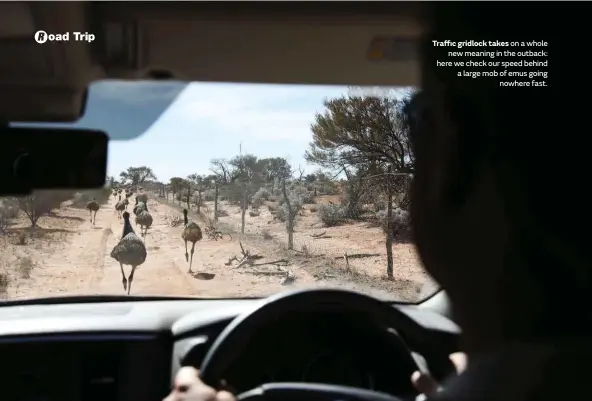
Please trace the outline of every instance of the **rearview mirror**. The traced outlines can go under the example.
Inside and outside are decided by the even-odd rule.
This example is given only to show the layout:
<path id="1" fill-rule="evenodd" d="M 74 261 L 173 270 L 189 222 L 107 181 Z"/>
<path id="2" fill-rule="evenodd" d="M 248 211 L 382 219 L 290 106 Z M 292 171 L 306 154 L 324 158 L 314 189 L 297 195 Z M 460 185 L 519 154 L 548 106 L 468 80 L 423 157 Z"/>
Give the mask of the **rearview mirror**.
<path id="1" fill-rule="evenodd" d="M 17 128 L 9 127 L 0 129 L 0 196 L 20 196 L 30 194 L 33 190 L 54 189 L 88 189 L 101 187 L 105 185 L 107 165 L 108 136 L 102 131 L 78 129 L 46 128 Z"/>

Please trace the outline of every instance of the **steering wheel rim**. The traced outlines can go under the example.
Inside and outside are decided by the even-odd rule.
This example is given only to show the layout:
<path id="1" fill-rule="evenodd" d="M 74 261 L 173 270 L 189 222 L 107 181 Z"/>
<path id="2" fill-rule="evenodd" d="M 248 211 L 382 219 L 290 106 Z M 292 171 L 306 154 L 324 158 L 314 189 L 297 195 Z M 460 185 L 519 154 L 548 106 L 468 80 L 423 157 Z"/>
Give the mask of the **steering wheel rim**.
<path id="1" fill-rule="evenodd" d="M 302 400 L 311 401 L 332 401 L 337 400 L 360 401 L 401 401 L 401 399 L 392 395 L 380 392 L 347 386 L 322 384 L 318 383 L 272 383 L 262 385 L 241 394 L 237 396 L 237 401 L 298 401 Z"/>
<path id="2" fill-rule="evenodd" d="M 376 299 L 360 293 L 338 289 L 303 289 L 276 294 L 264 300 L 253 309 L 237 317 L 222 331 L 208 351 L 200 367 L 200 378 L 205 383 L 216 387 L 221 382 L 224 371 L 229 367 L 235 358 L 245 350 L 251 338 L 254 338 L 257 332 L 278 316 L 295 311 L 317 310 L 321 307 L 328 309 L 332 307 L 340 311 L 349 311 L 368 316 L 386 328 L 409 330 L 414 331 L 417 327 L 417 323 L 403 313 L 387 304 Z M 402 338 L 395 332 L 402 347 L 408 352 L 411 363 L 417 367 L 417 362 L 412 353 Z M 330 386 L 334 389 L 339 387 L 352 389 L 346 386 Z M 277 387 L 273 387 L 275 390 L 274 394 L 278 393 Z M 302 386 L 298 386 L 298 391 L 302 391 Z M 368 389 L 363 391 L 373 393 Z"/>

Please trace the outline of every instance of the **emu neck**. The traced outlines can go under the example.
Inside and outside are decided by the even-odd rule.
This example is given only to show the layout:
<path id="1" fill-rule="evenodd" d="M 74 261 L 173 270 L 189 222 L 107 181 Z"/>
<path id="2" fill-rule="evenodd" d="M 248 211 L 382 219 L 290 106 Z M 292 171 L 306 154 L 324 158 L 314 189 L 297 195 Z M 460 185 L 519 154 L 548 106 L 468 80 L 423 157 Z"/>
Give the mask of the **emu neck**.
<path id="1" fill-rule="evenodd" d="M 184 216 L 184 224 L 186 225 L 188 224 L 188 220 L 187 213 L 185 213 Z"/>
<path id="2" fill-rule="evenodd" d="M 127 234 L 132 233 L 134 233 L 134 231 L 130 222 L 129 219 L 125 219 L 125 223 L 124 224 L 122 238 L 124 238 Z"/>

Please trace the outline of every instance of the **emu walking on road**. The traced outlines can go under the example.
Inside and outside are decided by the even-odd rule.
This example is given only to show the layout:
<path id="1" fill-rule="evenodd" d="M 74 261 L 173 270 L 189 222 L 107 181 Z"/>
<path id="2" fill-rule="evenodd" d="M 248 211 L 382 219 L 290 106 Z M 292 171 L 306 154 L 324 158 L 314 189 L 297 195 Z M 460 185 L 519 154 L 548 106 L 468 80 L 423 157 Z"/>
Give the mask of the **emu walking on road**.
<path id="1" fill-rule="evenodd" d="M 122 212 L 124 212 L 126 207 L 125 203 L 124 201 L 120 201 L 116 203 L 115 208 L 117 212 L 118 216 L 118 219 L 121 219 Z"/>
<path id="2" fill-rule="evenodd" d="M 90 221 L 94 226 L 96 222 L 96 214 L 100 207 L 100 204 L 95 200 L 97 199 L 93 198 L 94 199 L 87 204 L 87 209 L 89 210 L 90 216 Z M 93 217 L 93 213 L 94 211 L 94 215 Z"/>
<path id="3" fill-rule="evenodd" d="M 147 204 L 141 203 L 139 204 L 144 206 L 139 212 L 136 217 L 136 224 L 139 224 L 141 229 L 141 236 L 146 238 L 147 231 L 153 223 L 153 218 L 148 211 Z"/>
<path id="4" fill-rule="evenodd" d="M 136 196 L 136 203 L 133 209 L 133 212 L 136 216 L 144 210 L 146 205 L 142 202 L 138 202 L 138 198 Z"/>
<path id="5" fill-rule="evenodd" d="M 142 193 L 136 196 L 136 200 L 137 202 L 141 202 L 147 204 L 148 200 L 148 196 L 146 194 Z"/>
<path id="6" fill-rule="evenodd" d="M 186 252 L 185 253 L 186 261 L 189 262 L 189 269 L 187 273 L 192 274 L 192 261 L 195 247 L 195 243 L 201 240 L 203 236 L 201 228 L 196 223 L 192 221 L 188 221 L 188 213 L 187 209 L 183 209 L 184 219 L 184 228 L 182 234 L 182 239 L 184 240 Z M 187 247 L 188 242 L 192 243 L 191 254 L 191 258 L 189 261 L 189 257 Z"/>
<path id="7" fill-rule="evenodd" d="M 119 262 L 121 270 L 123 287 L 129 296 L 134 275 L 136 268 L 145 262 L 147 255 L 145 244 L 135 233 L 132 227 L 129 219 L 131 215 L 127 212 L 123 213 L 124 224 L 122 237 L 118 244 L 113 249 L 110 255 L 111 257 Z M 123 267 L 124 263 L 126 265 L 130 265 L 132 269 L 127 279 Z"/>

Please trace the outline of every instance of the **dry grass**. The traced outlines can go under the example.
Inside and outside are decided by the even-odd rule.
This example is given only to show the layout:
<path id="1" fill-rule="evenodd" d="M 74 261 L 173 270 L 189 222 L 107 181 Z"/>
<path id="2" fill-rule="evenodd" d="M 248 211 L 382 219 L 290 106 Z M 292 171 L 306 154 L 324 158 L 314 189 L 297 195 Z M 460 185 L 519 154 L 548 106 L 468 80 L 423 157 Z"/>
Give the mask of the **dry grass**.
<path id="1" fill-rule="evenodd" d="M 385 236 L 380 227 L 371 219 L 372 213 L 368 213 L 366 220 L 349 220 L 335 227 L 324 227 L 319 218 L 319 205 L 340 204 L 340 195 L 327 195 L 316 197 L 315 204 L 305 205 L 298 217 L 294 234 L 294 248 L 298 257 L 302 258 L 315 271 L 322 276 L 334 276 L 336 271 L 352 280 L 364 282 L 378 281 L 387 282 L 386 271 L 387 262 L 385 242 Z M 432 281 L 422 267 L 413 244 L 407 243 L 393 244 L 393 262 L 394 278 L 391 283 L 385 285 L 398 291 L 401 299 L 416 300 L 423 284 Z M 268 243 L 276 242 L 282 249 L 287 247 L 286 225 L 273 217 L 279 206 L 277 202 L 266 201 L 257 215 L 247 212 L 245 231 L 245 235 L 254 235 Z M 241 223 L 239 207 L 222 201 L 218 208 L 227 212 L 227 216 L 220 218 L 219 222 L 226 225 L 236 232 L 240 232 Z M 207 207 L 214 208 L 210 201 Z M 361 254 L 366 256 L 350 258 Z M 348 261 L 343 257 L 348 254 Z"/>
<path id="2" fill-rule="evenodd" d="M 262 229 L 262 236 L 264 240 L 272 240 L 274 239 L 273 235 L 270 234 L 269 230 L 264 229 L 263 231 Z"/>
<path id="3" fill-rule="evenodd" d="M 21 211 L 11 218 L 9 227 L 4 234 L 0 236 L 0 247 L 2 251 L 0 255 L 0 297 L 6 298 L 10 293 L 14 294 L 23 280 L 30 280 L 34 275 L 36 269 L 41 262 L 56 252 L 65 249 L 68 239 L 75 235 L 75 230 L 81 223 L 82 219 L 77 216 L 80 211 L 65 207 L 39 219 L 37 228 L 32 228 L 30 222 Z"/>

